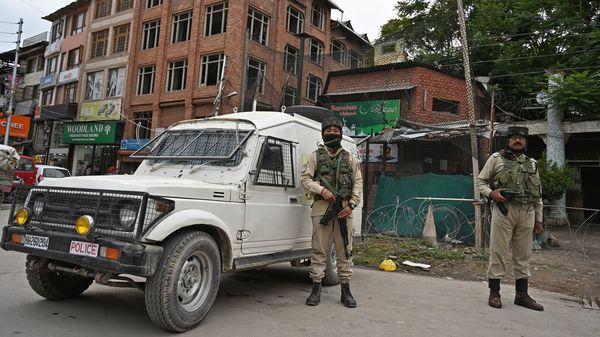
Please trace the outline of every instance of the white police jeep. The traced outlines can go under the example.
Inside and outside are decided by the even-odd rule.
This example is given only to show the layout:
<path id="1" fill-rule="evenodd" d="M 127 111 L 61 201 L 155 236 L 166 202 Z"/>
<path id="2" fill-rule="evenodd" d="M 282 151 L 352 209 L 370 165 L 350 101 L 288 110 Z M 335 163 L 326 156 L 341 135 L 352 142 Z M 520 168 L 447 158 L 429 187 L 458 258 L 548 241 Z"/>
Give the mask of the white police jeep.
<path id="1" fill-rule="evenodd" d="M 176 123 L 133 155 L 144 160 L 134 175 L 74 177 L 44 181 L 39 185 L 17 194 L 13 202 L 9 224 L 3 229 L 2 249 L 27 253 L 26 274 L 33 291 L 48 299 L 61 300 L 77 296 L 86 290 L 93 281 L 110 286 L 131 286 L 144 290 L 147 311 L 154 324 L 171 331 L 186 331 L 198 325 L 207 314 L 217 294 L 221 273 L 253 268 L 286 261 L 301 266 L 310 256 L 312 225 L 310 218 L 311 200 L 306 199 L 299 180 L 302 165 L 321 141 L 320 123 L 301 115 L 304 109 L 296 107 L 295 112 L 248 112 Z M 335 266 L 330 260 L 324 283 L 336 284 Z M 354 214 L 355 235 L 360 236 L 361 213 L 358 207 Z M 355 143 L 344 136 L 343 147 L 356 155 Z M 146 282 L 136 281 L 126 275 L 142 276 Z"/>

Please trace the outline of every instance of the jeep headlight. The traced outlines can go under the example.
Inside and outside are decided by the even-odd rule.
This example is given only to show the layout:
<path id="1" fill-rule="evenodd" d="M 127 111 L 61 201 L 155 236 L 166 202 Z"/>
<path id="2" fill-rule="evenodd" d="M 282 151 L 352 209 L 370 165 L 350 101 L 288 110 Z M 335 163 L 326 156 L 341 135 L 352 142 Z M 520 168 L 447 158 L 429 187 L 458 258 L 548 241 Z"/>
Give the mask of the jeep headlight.
<path id="1" fill-rule="evenodd" d="M 33 205 L 33 212 L 36 217 L 40 217 L 41 216 L 44 209 L 45 204 L 44 199 L 43 197 L 39 197 L 35 199 Z"/>
<path id="2" fill-rule="evenodd" d="M 138 208 L 134 205 L 130 204 L 123 204 L 119 209 L 118 214 L 119 222 L 123 229 L 130 229 L 136 221 Z"/>

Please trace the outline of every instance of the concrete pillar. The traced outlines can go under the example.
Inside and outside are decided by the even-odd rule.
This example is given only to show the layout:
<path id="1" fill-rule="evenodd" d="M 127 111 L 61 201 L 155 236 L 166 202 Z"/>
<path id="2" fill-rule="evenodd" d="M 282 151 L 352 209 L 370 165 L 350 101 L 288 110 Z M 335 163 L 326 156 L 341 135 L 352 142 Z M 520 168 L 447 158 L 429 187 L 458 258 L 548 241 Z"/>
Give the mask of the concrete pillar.
<path id="1" fill-rule="evenodd" d="M 548 162 L 556 163 L 560 167 L 564 167 L 566 163 L 565 152 L 565 138 L 563 122 L 564 110 L 557 106 L 553 100 L 549 99 L 548 103 L 547 114 L 546 155 Z M 561 198 L 550 203 L 550 205 L 555 206 L 550 208 L 549 216 L 547 220 L 553 223 L 564 223 L 566 211 L 566 202 L 564 194 Z M 555 74 L 549 77 L 548 85 L 550 93 L 557 85 L 557 80 L 560 78 L 561 74 Z"/>

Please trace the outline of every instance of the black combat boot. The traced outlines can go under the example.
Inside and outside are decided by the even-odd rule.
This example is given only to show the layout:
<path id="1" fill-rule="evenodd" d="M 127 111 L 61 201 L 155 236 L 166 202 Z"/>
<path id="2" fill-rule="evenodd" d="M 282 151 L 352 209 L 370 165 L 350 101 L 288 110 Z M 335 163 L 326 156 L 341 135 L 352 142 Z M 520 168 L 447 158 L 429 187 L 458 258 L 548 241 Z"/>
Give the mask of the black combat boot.
<path id="1" fill-rule="evenodd" d="M 351 308 L 355 308 L 357 305 L 357 303 L 353 297 L 350 291 L 349 284 L 347 283 L 341 283 L 341 301 L 345 307 Z"/>
<path id="2" fill-rule="evenodd" d="M 306 300 L 306 304 L 310 306 L 316 306 L 320 303 L 321 293 L 321 283 L 319 282 L 313 282 L 312 292 L 311 293 Z"/>
<path id="3" fill-rule="evenodd" d="M 539 304 L 528 295 L 528 279 L 516 279 L 516 294 L 514 304 L 538 311 L 543 311 L 543 306 Z"/>
<path id="4" fill-rule="evenodd" d="M 500 279 L 488 279 L 488 284 L 490 291 L 488 302 L 488 305 L 495 308 L 502 308 L 501 298 L 500 293 Z"/>

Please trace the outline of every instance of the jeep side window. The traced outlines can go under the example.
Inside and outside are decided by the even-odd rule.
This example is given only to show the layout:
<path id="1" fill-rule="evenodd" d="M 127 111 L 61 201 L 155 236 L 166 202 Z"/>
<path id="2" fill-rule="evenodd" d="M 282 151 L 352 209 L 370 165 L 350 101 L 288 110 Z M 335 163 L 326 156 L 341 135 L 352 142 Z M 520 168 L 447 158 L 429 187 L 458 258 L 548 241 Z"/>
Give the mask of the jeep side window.
<path id="1" fill-rule="evenodd" d="M 295 180 L 293 166 L 293 146 L 291 142 L 273 137 L 268 137 L 265 141 L 262 146 L 254 182 L 257 185 L 261 185 L 287 187 L 295 187 Z"/>

